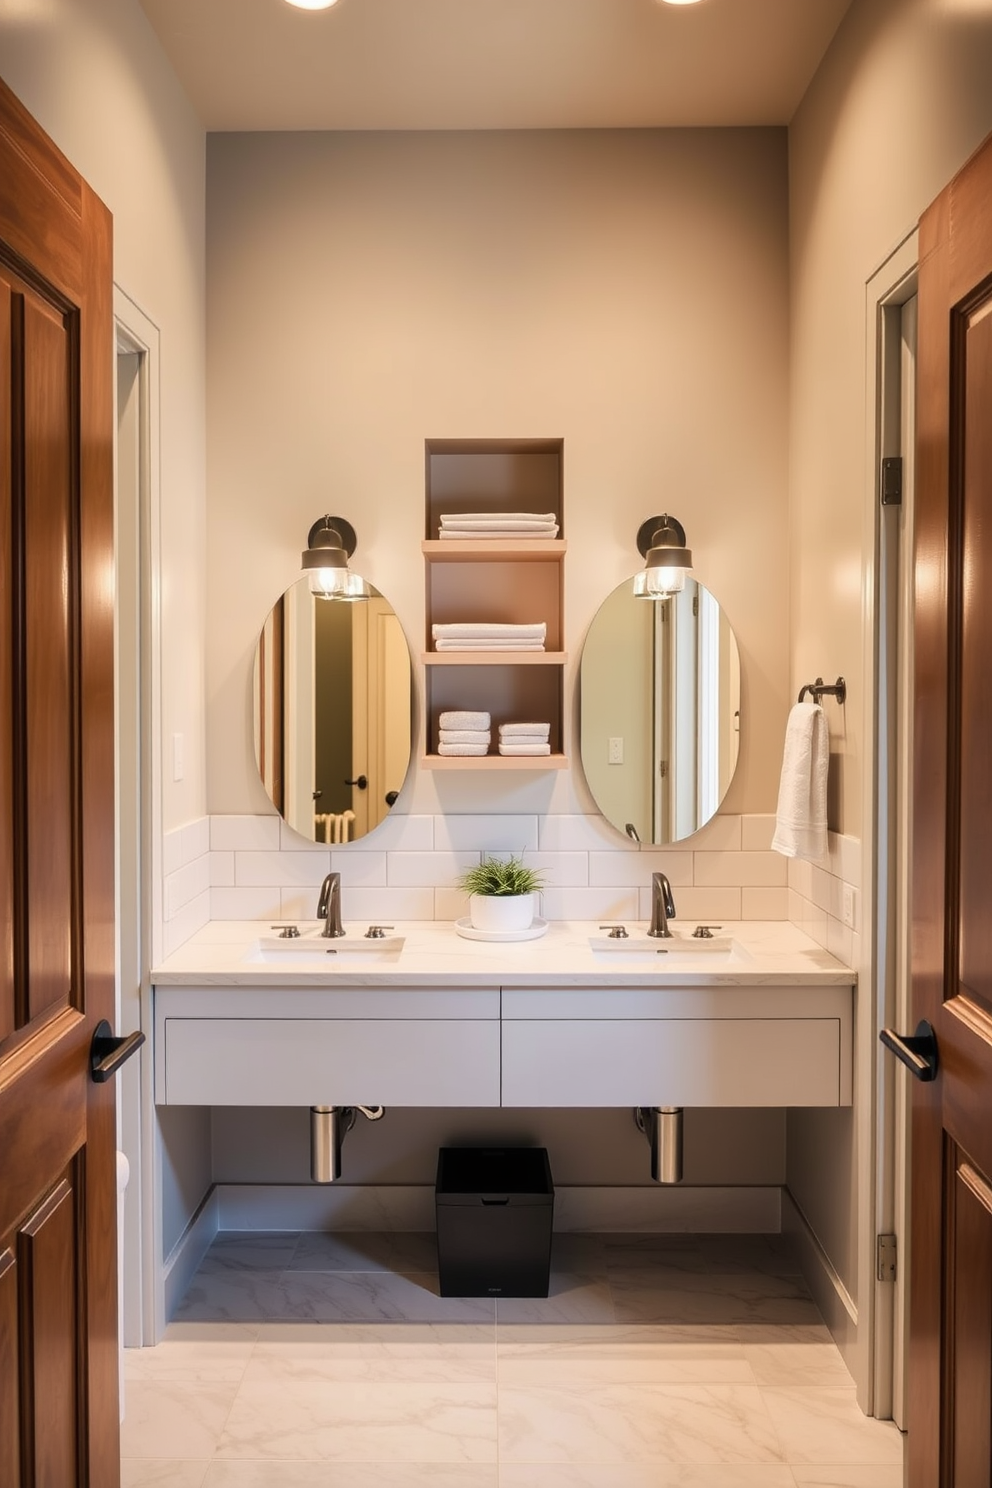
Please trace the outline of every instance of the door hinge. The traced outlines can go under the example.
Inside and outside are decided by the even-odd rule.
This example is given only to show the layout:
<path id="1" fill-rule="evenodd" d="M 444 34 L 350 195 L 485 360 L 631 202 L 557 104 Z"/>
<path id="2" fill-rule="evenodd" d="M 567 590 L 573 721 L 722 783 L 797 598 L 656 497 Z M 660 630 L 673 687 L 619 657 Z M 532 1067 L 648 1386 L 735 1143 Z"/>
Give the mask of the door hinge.
<path id="1" fill-rule="evenodd" d="M 693 616 L 698 618 L 699 610 L 699 606 L 698 595 L 693 597 L 692 604 L 692 612 Z"/>
<path id="2" fill-rule="evenodd" d="M 669 765 L 667 760 L 661 760 L 659 764 L 659 773 L 661 778 L 667 778 Z"/>
<path id="3" fill-rule="evenodd" d="M 877 1280 L 884 1282 L 895 1282 L 897 1275 L 897 1239 L 895 1233 L 879 1234 L 877 1238 Z"/>
<path id="4" fill-rule="evenodd" d="M 903 492 L 903 462 L 902 457 L 887 457 L 882 459 L 880 479 L 880 495 L 882 506 L 902 504 Z"/>

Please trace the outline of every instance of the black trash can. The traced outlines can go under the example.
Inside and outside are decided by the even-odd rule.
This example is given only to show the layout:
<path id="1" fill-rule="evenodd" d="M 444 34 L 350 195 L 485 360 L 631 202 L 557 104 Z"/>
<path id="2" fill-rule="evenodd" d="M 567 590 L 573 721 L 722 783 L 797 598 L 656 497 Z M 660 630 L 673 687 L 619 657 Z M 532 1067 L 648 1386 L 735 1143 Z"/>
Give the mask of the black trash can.
<path id="1" fill-rule="evenodd" d="M 554 1191 L 547 1151 L 543 1148 L 440 1148 L 435 1193 L 440 1296 L 453 1297 L 502 1296 L 511 1297 L 547 1297 L 549 1286 Z"/>

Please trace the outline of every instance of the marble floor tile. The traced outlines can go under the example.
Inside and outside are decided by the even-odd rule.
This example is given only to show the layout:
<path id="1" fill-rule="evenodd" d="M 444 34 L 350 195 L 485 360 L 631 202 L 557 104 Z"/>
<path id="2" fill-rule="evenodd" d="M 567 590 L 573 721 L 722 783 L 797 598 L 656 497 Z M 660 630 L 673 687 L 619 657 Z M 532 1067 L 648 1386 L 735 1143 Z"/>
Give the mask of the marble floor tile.
<path id="1" fill-rule="evenodd" d="M 813 1388 L 784 1389 L 765 1387 L 762 1394 L 783 1446 L 786 1461 L 793 1465 L 895 1465 L 902 1462 L 902 1438 L 894 1424 L 865 1417 L 856 1403 L 855 1389 Z"/>
<path id="2" fill-rule="evenodd" d="M 368 1381 L 382 1383 L 496 1383 L 496 1330 L 492 1324 L 402 1324 L 334 1324 L 274 1325 L 267 1328 L 256 1346 L 244 1376 L 246 1381 L 257 1385 L 266 1380 Z"/>
<path id="3" fill-rule="evenodd" d="M 125 1458 L 174 1458 L 178 1448 L 184 1459 L 209 1459 L 213 1454 L 238 1390 L 236 1383 L 210 1383 L 159 1379 L 129 1381 L 126 1387 L 126 1414 L 121 1430 L 121 1455 Z"/>
<path id="4" fill-rule="evenodd" d="M 500 1462 L 594 1462 L 645 1461 L 688 1464 L 776 1464 L 784 1461 L 775 1430 L 758 1389 L 752 1385 L 634 1385 L 515 1388 L 500 1386 Z"/>
<path id="5" fill-rule="evenodd" d="M 206 1460 L 150 1459 L 121 1459 L 121 1488 L 202 1488 L 209 1464 Z"/>
<path id="6" fill-rule="evenodd" d="M 499 1328 L 497 1350 L 500 1385 L 526 1386 L 641 1383 L 671 1384 L 688 1383 L 755 1383 L 742 1346 L 734 1340 L 713 1342 L 671 1341 L 667 1329 L 632 1325 L 604 1327 L 574 1326 Z"/>
<path id="7" fill-rule="evenodd" d="M 791 1246 L 781 1246 L 781 1237 L 757 1235 L 682 1235 L 633 1234 L 605 1236 L 606 1261 L 610 1268 L 621 1266 L 665 1265 L 680 1271 L 732 1273 L 738 1271 L 758 1271 L 781 1276 L 800 1274 Z"/>
<path id="8" fill-rule="evenodd" d="M 685 1273 L 679 1278 L 666 1271 L 662 1277 L 650 1271 L 626 1269 L 611 1272 L 610 1282 L 618 1322 L 727 1325 L 758 1323 L 781 1324 L 818 1324 L 822 1321 L 818 1309 L 803 1287 L 789 1278 L 761 1277 L 753 1273 L 732 1277 Z"/>
<path id="9" fill-rule="evenodd" d="M 498 1470 L 495 1464 L 481 1464 L 432 1462 L 418 1463 L 346 1463 L 342 1464 L 274 1460 L 266 1462 L 219 1462 L 210 1466 L 202 1488 L 499 1488 Z"/>
<path id="10" fill-rule="evenodd" d="M 821 1387 L 853 1388 L 853 1380 L 836 1345 L 832 1342 L 744 1344 L 744 1353 L 759 1386 L 798 1387 L 810 1386 Z"/>
<path id="11" fill-rule="evenodd" d="M 559 1271 L 551 1274 L 548 1298 L 498 1298 L 496 1302 L 497 1325 L 525 1323 L 593 1323 L 612 1324 L 615 1320 L 613 1296 L 606 1276 L 564 1273 Z"/>
<path id="12" fill-rule="evenodd" d="M 795 1466 L 792 1471 L 798 1488 L 903 1488 L 903 1470 L 901 1466 L 891 1465 L 887 1466 L 808 1467 Z"/>
<path id="13" fill-rule="evenodd" d="M 393 1271 L 409 1273 L 437 1271 L 437 1250 L 435 1234 L 426 1232 L 303 1232 L 288 1269 L 294 1271 Z"/>
<path id="14" fill-rule="evenodd" d="M 227 1269 L 244 1270 L 256 1272 L 285 1270 L 294 1258 L 300 1236 L 295 1232 L 264 1232 L 250 1233 L 224 1232 L 217 1236 L 211 1244 L 199 1268 L 200 1273 L 206 1275 Z"/>
<path id="15" fill-rule="evenodd" d="M 496 1462 L 496 1389 L 492 1385 L 324 1383 L 270 1380 L 241 1385 L 216 1452 L 217 1459 L 302 1459 L 345 1462 Z"/>
<path id="16" fill-rule="evenodd" d="M 684 1465 L 628 1463 L 542 1464 L 500 1464 L 499 1488 L 795 1488 L 795 1481 L 789 1467 L 764 1464 L 758 1466 Z"/>
<path id="17" fill-rule="evenodd" d="M 220 1320 L 255 1322 L 376 1322 L 385 1321 L 438 1322 L 491 1322 L 495 1315 L 492 1299 L 440 1298 L 437 1293 L 437 1279 L 433 1273 L 404 1275 L 387 1271 L 263 1273 L 231 1272 L 206 1277 L 198 1273 L 176 1313 L 177 1321 Z"/>
<path id="18" fill-rule="evenodd" d="M 226 1339 L 185 1339 L 168 1337 L 156 1347 L 130 1348 L 124 1351 L 123 1373 L 125 1380 L 176 1380 L 238 1383 L 242 1377 L 255 1343 L 254 1330 L 249 1336 Z"/>

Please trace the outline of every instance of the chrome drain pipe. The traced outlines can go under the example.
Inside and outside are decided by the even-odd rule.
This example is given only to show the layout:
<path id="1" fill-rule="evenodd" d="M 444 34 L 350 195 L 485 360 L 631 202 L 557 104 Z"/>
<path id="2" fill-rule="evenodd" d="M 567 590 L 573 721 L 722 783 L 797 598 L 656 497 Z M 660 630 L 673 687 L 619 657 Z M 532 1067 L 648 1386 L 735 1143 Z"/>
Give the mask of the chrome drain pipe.
<path id="1" fill-rule="evenodd" d="M 658 1106 L 647 1108 L 637 1108 L 634 1113 L 635 1123 L 648 1139 L 651 1150 L 651 1177 L 654 1182 L 665 1185 L 674 1185 L 681 1182 L 683 1174 L 683 1108 L 671 1106 Z"/>
<path id="2" fill-rule="evenodd" d="M 385 1115 L 385 1107 L 319 1105 L 310 1107 L 310 1166 L 311 1178 L 314 1183 L 329 1184 L 340 1179 L 342 1171 L 342 1150 L 345 1137 L 354 1125 L 359 1111 L 370 1121 L 377 1121 Z"/>

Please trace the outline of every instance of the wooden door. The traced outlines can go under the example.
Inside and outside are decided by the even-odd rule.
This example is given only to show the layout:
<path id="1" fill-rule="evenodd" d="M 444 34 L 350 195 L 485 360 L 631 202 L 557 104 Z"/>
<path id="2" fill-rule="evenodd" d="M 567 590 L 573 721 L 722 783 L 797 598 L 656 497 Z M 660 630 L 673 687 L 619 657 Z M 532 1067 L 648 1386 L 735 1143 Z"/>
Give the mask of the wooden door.
<path id="1" fill-rule="evenodd" d="M 115 1083 L 95 1084 L 89 1078 L 89 1048 L 97 1022 L 114 1017 L 114 829 L 111 218 L 105 208 L 0 82 L 0 1484 L 28 1488 L 111 1488 L 119 1482 L 116 1297 Z"/>
<path id="2" fill-rule="evenodd" d="M 923 216 L 920 230 L 915 663 L 912 993 L 915 1018 L 929 1020 L 936 1033 L 939 1072 L 932 1083 L 914 1083 L 912 1125 L 912 1230 L 908 1423 L 910 1488 L 987 1488 L 992 1480 L 992 140 L 981 149 Z"/>

